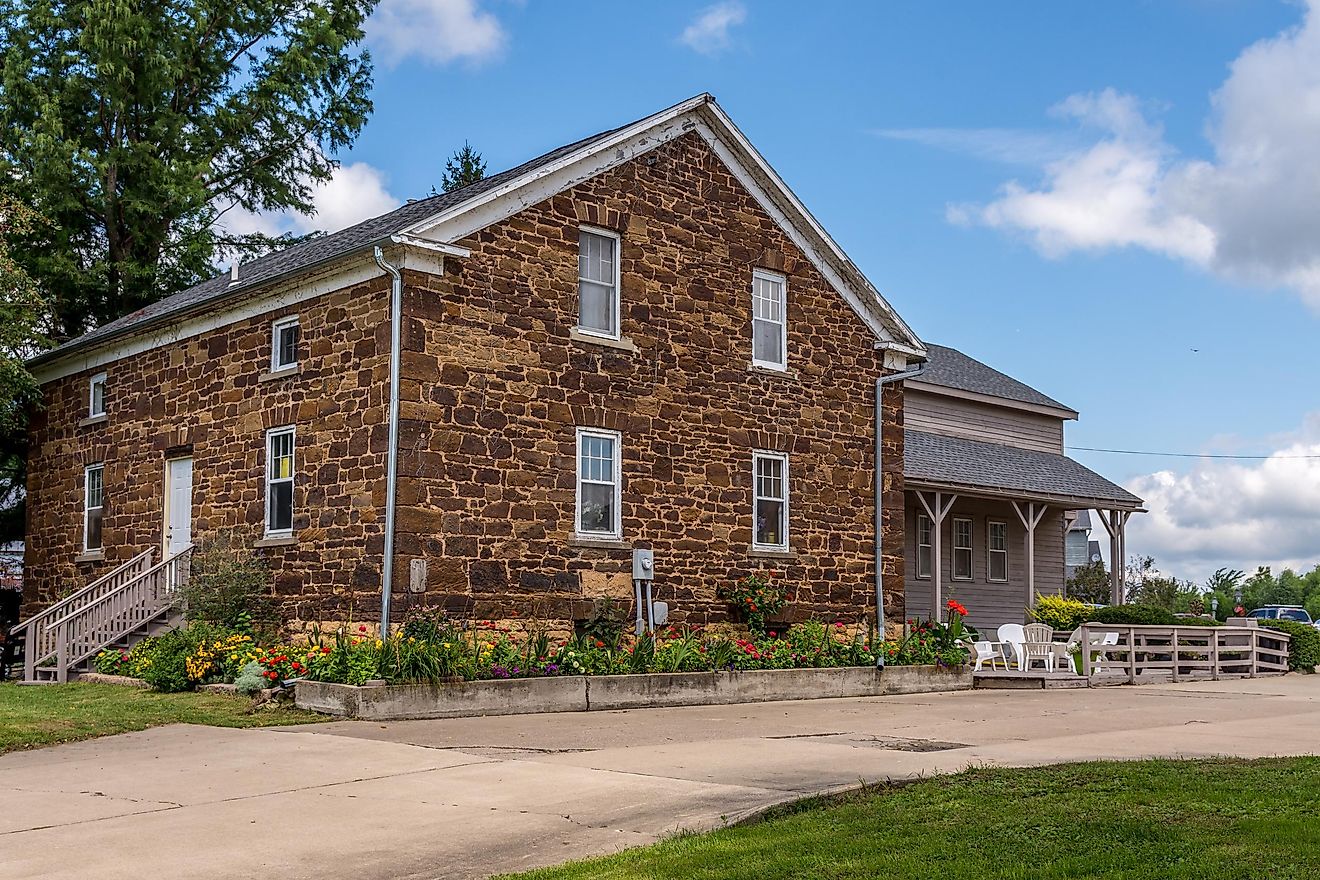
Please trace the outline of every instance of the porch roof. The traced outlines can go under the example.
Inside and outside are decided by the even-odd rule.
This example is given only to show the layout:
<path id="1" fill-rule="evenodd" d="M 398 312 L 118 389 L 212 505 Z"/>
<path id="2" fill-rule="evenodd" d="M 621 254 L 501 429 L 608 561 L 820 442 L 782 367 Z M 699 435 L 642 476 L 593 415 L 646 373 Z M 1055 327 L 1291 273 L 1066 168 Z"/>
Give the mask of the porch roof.
<path id="1" fill-rule="evenodd" d="M 959 492 L 1025 500 L 1035 500 L 1077 509 L 1087 508 L 1141 510 L 1143 503 L 1141 499 L 1064 455 L 917 431 L 909 430 L 905 432 L 904 474 L 906 483 L 913 488 L 936 488 Z"/>

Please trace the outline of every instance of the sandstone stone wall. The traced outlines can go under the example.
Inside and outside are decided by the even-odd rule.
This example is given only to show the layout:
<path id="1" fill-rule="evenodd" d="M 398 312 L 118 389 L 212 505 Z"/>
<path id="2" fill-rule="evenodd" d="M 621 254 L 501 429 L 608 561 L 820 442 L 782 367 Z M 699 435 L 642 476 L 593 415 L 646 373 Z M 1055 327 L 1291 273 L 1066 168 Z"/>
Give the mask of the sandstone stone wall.
<path id="1" fill-rule="evenodd" d="M 873 380 L 884 371 L 867 328 L 694 133 L 469 237 L 470 259 L 447 259 L 444 276 L 406 272 L 395 620 L 413 605 L 440 605 L 479 619 L 545 620 L 557 629 L 589 614 L 594 598 L 631 599 L 629 546 L 652 547 L 657 557 L 657 598 L 670 602 L 675 622 L 724 624 L 729 617 L 715 590 L 753 570 L 773 570 L 795 600 L 789 615 L 857 620 L 873 606 Z M 200 540 L 222 527 L 262 532 L 266 429 L 297 425 L 294 540 L 258 549 L 272 564 L 275 594 L 292 620 L 372 619 L 379 613 L 388 361 L 388 278 L 380 279 L 109 364 L 106 422 L 81 427 L 89 371 L 51 383 L 32 430 L 26 596 L 31 611 L 150 546 L 161 546 L 165 460 L 184 453 L 194 456 L 193 535 Z M 585 546 L 573 537 L 576 426 L 612 428 L 623 433 L 623 541 L 616 547 Z M 611 228 L 622 235 L 622 332 L 635 351 L 576 341 L 578 224 Z M 790 556 L 752 553 L 752 450 L 777 450 L 790 454 Z M 902 398 L 891 388 L 884 400 L 886 601 L 891 621 L 903 619 Z M 751 369 L 750 284 L 755 266 L 788 276 L 788 374 Z M 104 561 L 80 562 L 83 465 L 105 461 Z M 297 311 L 303 339 L 300 373 L 268 381 L 270 320 Z M 420 558 L 427 567 L 421 592 L 410 591 L 410 564 Z"/>
<path id="2" fill-rule="evenodd" d="M 411 559 L 427 559 L 426 591 L 400 600 L 438 603 L 482 619 L 532 614 L 557 619 L 583 618 L 594 596 L 631 597 L 629 546 L 651 547 L 657 556 L 657 597 L 668 602 L 675 621 L 706 624 L 728 620 L 716 589 L 754 570 L 775 570 L 794 596 L 792 615 L 857 619 L 873 602 L 873 382 L 883 371 L 869 330 L 695 133 L 651 153 L 655 162 L 630 162 L 470 236 L 471 258 L 447 261 L 445 278 L 408 274 L 396 571 L 407 572 Z M 622 435 L 622 546 L 603 549 L 574 539 L 575 427 L 618 429 Z M 629 350 L 569 338 L 576 321 L 578 232 L 581 224 L 614 230 L 621 235 L 621 330 Z M 752 452 L 758 448 L 790 453 L 790 555 L 752 553 Z M 750 280 L 757 266 L 788 275 L 788 374 L 751 369 Z M 901 391 L 889 390 L 885 403 L 887 603 L 895 620 L 902 620 Z"/>

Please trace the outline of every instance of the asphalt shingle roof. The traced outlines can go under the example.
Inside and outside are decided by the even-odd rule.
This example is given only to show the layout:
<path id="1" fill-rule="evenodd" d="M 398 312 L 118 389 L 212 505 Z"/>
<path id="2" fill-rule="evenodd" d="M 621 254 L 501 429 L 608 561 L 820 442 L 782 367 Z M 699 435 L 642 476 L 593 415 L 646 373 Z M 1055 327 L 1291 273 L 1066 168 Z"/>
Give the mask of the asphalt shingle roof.
<path id="1" fill-rule="evenodd" d="M 375 245 L 436 213 L 446 210 L 615 133 L 626 126 L 599 133 L 551 151 L 520 165 L 456 190 L 409 202 L 392 211 L 341 230 L 314 238 L 243 264 L 238 283 L 231 285 L 229 272 L 218 275 L 99 327 L 35 358 L 37 364 L 138 328 L 250 290 L 275 279 Z"/>
<path id="2" fill-rule="evenodd" d="M 927 342 L 928 358 L 928 367 L 916 381 L 1033 404 L 1072 411 L 1071 408 L 955 349 Z"/>
<path id="3" fill-rule="evenodd" d="M 973 489 L 980 488 L 1022 493 L 1029 496 L 1061 497 L 1092 502 L 1094 506 L 1104 507 L 1106 502 L 1128 507 L 1140 507 L 1142 500 L 1065 455 L 909 430 L 905 434 L 904 479 Z"/>

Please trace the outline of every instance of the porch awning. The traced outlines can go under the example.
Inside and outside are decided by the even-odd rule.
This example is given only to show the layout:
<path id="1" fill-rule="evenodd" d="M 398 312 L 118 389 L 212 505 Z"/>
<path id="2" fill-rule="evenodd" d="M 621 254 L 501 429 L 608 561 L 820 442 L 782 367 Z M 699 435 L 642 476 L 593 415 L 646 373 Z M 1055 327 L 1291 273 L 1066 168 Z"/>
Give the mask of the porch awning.
<path id="1" fill-rule="evenodd" d="M 1142 511 L 1142 500 L 1065 455 L 910 430 L 905 433 L 904 476 L 908 488 L 944 489 L 950 492 L 1037 501 L 1075 509 L 1111 509 Z"/>

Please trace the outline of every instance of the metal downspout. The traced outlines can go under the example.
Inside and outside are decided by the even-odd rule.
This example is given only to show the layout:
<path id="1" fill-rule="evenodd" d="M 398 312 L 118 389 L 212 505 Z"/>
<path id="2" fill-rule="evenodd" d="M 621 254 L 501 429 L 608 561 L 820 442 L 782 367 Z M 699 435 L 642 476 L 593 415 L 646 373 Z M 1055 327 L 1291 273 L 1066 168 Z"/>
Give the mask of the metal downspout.
<path id="1" fill-rule="evenodd" d="M 396 500 L 401 331 L 402 279 L 400 271 L 385 260 L 381 247 L 375 246 L 374 257 L 378 266 L 392 277 L 391 304 L 390 308 L 391 326 L 388 425 L 387 473 L 384 549 L 382 577 L 380 633 L 382 639 L 389 634 L 394 554 L 394 532 Z"/>
<path id="2" fill-rule="evenodd" d="M 913 369 L 877 378 L 875 385 L 875 450 L 874 521 L 876 629 L 878 642 L 884 638 L 883 559 L 883 528 L 882 524 L 883 508 L 882 500 L 883 496 L 883 386 L 916 377 L 926 370 L 928 364 L 922 363 Z M 877 667 L 884 667 L 883 652 L 877 652 Z"/>

